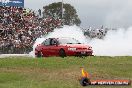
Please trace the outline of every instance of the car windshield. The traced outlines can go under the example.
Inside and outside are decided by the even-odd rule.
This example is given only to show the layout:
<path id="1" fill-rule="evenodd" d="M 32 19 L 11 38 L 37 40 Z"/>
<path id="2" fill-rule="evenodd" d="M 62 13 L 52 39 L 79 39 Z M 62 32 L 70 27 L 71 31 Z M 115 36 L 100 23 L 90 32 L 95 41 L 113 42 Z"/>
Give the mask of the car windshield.
<path id="1" fill-rule="evenodd" d="M 59 43 L 62 44 L 81 44 L 78 40 L 71 38 L 61 38 L 63 39 L 59 39 Z"/>

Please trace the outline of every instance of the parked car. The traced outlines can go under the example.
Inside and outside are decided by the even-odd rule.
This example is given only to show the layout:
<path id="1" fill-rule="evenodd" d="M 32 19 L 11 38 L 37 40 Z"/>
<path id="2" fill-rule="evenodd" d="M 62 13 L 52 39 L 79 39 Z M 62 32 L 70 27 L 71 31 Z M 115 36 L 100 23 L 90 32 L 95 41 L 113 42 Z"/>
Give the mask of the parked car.
<path id="1" fill-rule="evenodd" d="M 35 48 L 35 56 L 38 57 L 42 57 L 55 56 L 59 56 L 63 57 L 68 56 L 91 56 L 93 52 L 92 47 L 86 44 L 82 44 L 77 40 L 73 38 L 49 38 L 47 39 L 40 44 L 36 46 L 38 47 Z"/>

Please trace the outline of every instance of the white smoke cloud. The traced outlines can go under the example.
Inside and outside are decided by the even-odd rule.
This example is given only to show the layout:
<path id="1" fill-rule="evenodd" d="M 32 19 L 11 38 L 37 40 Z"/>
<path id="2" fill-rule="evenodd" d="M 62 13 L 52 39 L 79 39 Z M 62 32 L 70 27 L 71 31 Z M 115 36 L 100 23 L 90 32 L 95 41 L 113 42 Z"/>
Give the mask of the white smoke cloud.
<path id="1" fill-rule="evenodd" d="M 132 48 L 131 43 L 132 45 L 132 38 L 131 40 L 132 36 L 132 27 L 128 29 L 119 29 L 116 31 L 112 31 L 112 30 L 108 32 L 108 33 L 104 39 L 103 40 L 95 39 L 89 43 L 93 46 L 94 53 L 95 55 L 100 56 L 131 56 L 132 54 Z"/>
<path id="2" fill-rule="evenodd" d="M 70 37 L 74 38 L 78 40 L 82 43 L 88 44 L 93 47 L 94 55 L 99 56 L 132 56 L 132 38 L 131 40 L 132 36 L 132 27 L 131 27 L 127 29 L 119 29 L 115 31 L 112 30 L 108 32 L 108 33 L 104 39 L 102 40 L 98 39 L 88 40 L 84 35 L 82 31 L 79 27 L 75 26 L 64 26 L 64 28 L 56 29 L 51 33 L 45 37 L 41 38 L 38 38 L 35 43 L 33 47 L 34 48 L 39 44 L 43 42 L 46 38 L 61 37 Z M 34 56 L 34 52 L 32 52 L 31 55 Z"/>

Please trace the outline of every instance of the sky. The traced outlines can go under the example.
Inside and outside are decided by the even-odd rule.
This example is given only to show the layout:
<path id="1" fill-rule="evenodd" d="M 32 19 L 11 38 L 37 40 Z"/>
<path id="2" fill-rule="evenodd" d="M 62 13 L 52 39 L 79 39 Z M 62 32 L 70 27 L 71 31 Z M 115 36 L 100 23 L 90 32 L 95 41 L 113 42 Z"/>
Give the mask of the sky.
<path id="1" fill-rule="evenodd" d="M 90 27 L 100 28 L 102 24 L 103 25 L 106 27 L 117 28 L 126 28 L 131 26 L 132 24 L 132 0 L 63 0 L 65 2 L 63 3 L 68 3 L 72 5 L 77 11 L 77 15 L 78 13 L 80 20 L 81 18 L 81 27 L 86 28 Z M 61 2 L 62 0 L 25 0 L 25 7 L 28 8 L 35 10 L 42 9 L 44 5 L 45 6 L 52 3 L 57 2 Z"/>

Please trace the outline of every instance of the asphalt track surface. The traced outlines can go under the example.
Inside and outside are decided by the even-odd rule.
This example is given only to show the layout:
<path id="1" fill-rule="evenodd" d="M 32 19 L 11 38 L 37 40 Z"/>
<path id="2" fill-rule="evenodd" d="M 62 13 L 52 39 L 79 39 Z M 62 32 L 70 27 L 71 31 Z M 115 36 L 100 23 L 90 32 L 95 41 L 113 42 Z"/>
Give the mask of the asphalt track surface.
<path id="1" fill-rule="evenodd" d="M 19 56 L 17 57 L 21 56 L 28 57 L 33 57 L 31 55 L 27 54 L 0 54 L 0 58 L 11 57 L 12 57 L 16 56 L 14 57 Z"/>

